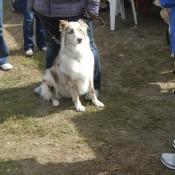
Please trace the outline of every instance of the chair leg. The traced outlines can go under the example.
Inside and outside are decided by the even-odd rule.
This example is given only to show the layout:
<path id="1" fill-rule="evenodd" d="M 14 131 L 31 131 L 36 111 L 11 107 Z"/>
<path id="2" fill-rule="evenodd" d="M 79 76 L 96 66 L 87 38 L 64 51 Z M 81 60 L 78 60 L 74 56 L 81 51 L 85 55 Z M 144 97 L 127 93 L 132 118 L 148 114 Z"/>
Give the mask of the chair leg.
<path id="1" fill-rule="evenodd" d="M 120 14 L 121 13 L 120 10 L 120 4 L 119 6 L 120 1 L 119 3 L 120 0 L 117 0 L 116 5 L 116 15 Z"/>
<path id="2" fill-rule="evenodd" d="M 110 28 L 111 30 L 115 30 L 115 22 L 116 10 L 117 4 L 116 6 L 117 1 L 115 0 L 109 0 L 110 8 Z"/>
<path id="3" fill-rule="evenodd" d="M 137 13 L 136 12 L 134 0 L 130 0 L 131 2 L 132 10 L 134 19 L 135 25 L 138 25 L 137 17 Z"/>
<path id="4" fill-rule="evenodd" d="M 125 10 L 124 4 L 124 0 L 118 0 L 119 4 L 120 14 L 121 12 L 121 17 L 123 20 L 126 19 Z"/>

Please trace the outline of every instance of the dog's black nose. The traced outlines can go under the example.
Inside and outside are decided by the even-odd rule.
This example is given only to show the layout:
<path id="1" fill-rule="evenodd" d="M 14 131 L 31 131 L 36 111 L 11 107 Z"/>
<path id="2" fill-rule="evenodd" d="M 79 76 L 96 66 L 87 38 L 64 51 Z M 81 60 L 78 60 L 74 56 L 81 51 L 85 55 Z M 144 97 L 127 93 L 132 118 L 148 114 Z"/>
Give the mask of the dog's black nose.
<path id="1" fill-rule="evenodd" d="M 78 43 L 81 43 L 83 41 L 81 40 L 83 39 L 79 38 L 77 39 Z"/>

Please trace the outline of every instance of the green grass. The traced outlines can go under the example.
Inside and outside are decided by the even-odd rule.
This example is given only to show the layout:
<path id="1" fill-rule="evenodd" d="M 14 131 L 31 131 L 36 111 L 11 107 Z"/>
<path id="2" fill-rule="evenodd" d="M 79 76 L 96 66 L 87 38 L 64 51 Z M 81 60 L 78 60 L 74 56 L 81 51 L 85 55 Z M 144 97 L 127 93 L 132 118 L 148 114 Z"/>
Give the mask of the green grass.
<path id="1" fill-rule="evenodd" d="M 159 160 L 161 152 L 171 151 L 171 141 L 174 137 L 175 123 L 175 96 L 171 93 L 161 94 L 161 87 L 153 83 L 162 82 L 168 84 L 169 82 L 174 83 L 171 61 L 168 57 L 168 48 L 164 39 L 164 26 L 159 18 L 158 13 L 152 12 L 153 17 L 141 17 L 138 29 L 132 28 L 132 18 L 125 21 L 118 20 L 118 30 L 113 32 L 109 31 L 109 14 L 107 12 L 102 15 L 106 22 L 106 28 L 95 27 L 95 36 L 101 57 L 102 69 L 102 87 L 100 98 L 105 104 L 105 109 L 98 109 L 93 106 L 91 102 L 86 102 L 82 97 L 82 102 L 86 107 L 86 112 L 82 113 L 76 113 L 71 99 L 62 99 L 59 107 L 55 108 L 49 103 L 45 102 L 33 93 L 33 89 L 40 84 L 45 63 L 44 53 L 36 52 L 32 58 L 26 58 L 23 53 L 22 24 L 22 19 L 21 15 L 12 13 L 9 8 L 10 0 L 5 1 L 5 36 L 11 51 L 11 57 L 10 61 L 14 66 L 14 70 L 7 72 L 0 71 L 0 175 L 58 175 L 85 174 L 144 175 L 171 175 L 173 172 L 165 168 Z"/>

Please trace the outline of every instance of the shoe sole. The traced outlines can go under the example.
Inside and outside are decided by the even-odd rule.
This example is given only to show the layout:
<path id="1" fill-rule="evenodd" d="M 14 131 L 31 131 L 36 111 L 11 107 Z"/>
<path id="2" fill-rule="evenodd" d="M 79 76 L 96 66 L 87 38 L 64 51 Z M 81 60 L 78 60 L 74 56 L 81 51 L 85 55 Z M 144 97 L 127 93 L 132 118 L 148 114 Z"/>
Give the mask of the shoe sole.
<path id="1" fill-rule="evenodd" d="M 34 54 L 30 55 L 27 55 L 25 54 L 26 57 L 32 57 L 33 55 Z"/>
<path id="2" fill-rule="evenodd" d="M 170 169 L 175 170 L 175 167 L 173 167 L 165 162 L 162 158 L 160 159 L 163 164 Z"/>
<path id="3" fill-rule="evenodd" d="M 4 68 L 0 66 L 0 69 L 4 71 L 8 71 L 13 69 L 13 67 L 9 68 Z"/>

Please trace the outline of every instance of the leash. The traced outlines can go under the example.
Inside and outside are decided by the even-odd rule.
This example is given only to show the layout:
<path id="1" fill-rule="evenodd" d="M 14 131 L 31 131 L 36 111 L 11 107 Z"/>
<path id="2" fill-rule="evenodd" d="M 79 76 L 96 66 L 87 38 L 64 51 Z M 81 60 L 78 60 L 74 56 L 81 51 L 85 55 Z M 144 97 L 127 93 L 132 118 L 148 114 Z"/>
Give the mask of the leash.
<path id="1" fill-rule="evenodd" d="M 55 35 L 54 35 L 49 31 L 47 31 L 51 37 L 52 41 L 53 39 L 57 45 L 60 45 L 61 44 L 60 39 L 56 38 Z"/>
<path id="2" fill-rule="evenodd" d="M 99 21 L 101 23 L 100 27 L 105 27 L 106 26 L 105 22 L 102 17 L 96 15 L 89 11 L 87 11 L 84 16 L 85 19 L 90 19 Z"/>
<path id="3" fill-rule="evenodd" d="M 101 24 L 100 28 L 101 27 L 105 27 L 106 25 L 104 20 L 102 19 L 104 18 L 98 17 L 97 19 Z"/>

